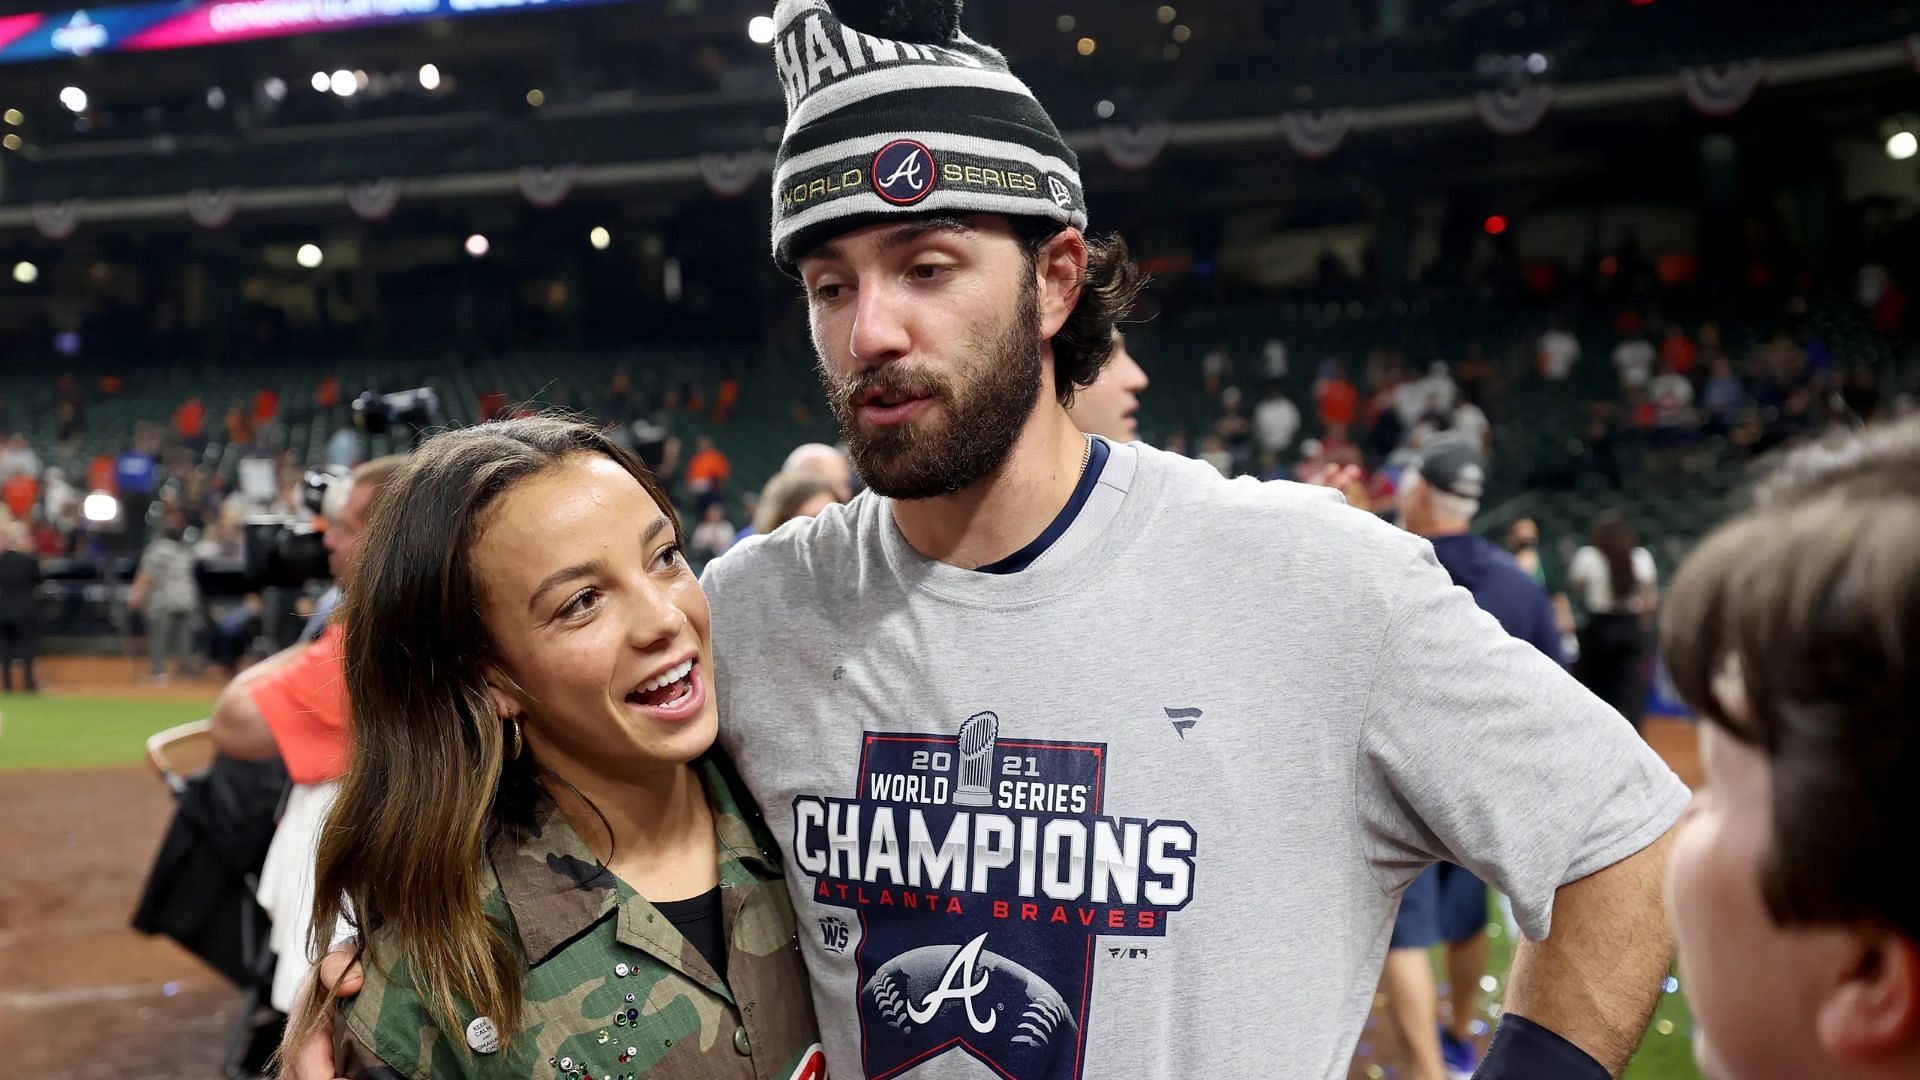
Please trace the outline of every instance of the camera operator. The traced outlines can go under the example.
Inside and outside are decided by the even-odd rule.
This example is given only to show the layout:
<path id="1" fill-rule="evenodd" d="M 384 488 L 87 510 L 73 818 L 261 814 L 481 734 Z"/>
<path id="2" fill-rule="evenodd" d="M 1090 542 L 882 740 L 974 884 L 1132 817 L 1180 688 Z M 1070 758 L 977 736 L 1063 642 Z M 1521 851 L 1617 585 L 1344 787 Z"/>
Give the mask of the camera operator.
<path id="1" fill-rule="evenodd" d="M 298 642 L 237 675 L 222 692 L 211 717 L 211 733 L 219 752 L 244 760 L 283 759 L 295 783 L 310 783 L 334 778 L 344 757 L 344 725 L 338 684 L 337 628 L 331 627 L 330 616 L 339 594 L 339 580 L 350 566 L 371 505 L 381 485 L 405 459 L 391 455 L 362 464 L 338 484 L 346 488 L 339 496 L 330 493 L 329 502 L 338 499 L 339 513 L 329 515 L 324 539 L 335 584 L 322 598 Z"/>
<path id="2" fill-rule="evenodd" d="M 329 618 L 339 597 L 340 581 L 351 566 L 371 508 L 381 486 L 406 459 L 390 455 L 367 462 L 333 485 L 326 498 L 328 526 L 324 538 L 334 585 L 320 600 L 307 630 L 295 644 L 236 676 L 224 690 L 213 711 L 211 734 L 221 753 L 245 760 L 281 760 L 292 784 L 260 872 L 256 896 L 271 921 L 268 945 L 284 962 L 276 964 L 269 1002 L 281 1012 L 290 1011 L 306 957 L 304 934 L 312 899 L 312 877 L 319 827 L 332 803 L 348 750 L 345 699 L 340 650 L 342 621 Z"/>

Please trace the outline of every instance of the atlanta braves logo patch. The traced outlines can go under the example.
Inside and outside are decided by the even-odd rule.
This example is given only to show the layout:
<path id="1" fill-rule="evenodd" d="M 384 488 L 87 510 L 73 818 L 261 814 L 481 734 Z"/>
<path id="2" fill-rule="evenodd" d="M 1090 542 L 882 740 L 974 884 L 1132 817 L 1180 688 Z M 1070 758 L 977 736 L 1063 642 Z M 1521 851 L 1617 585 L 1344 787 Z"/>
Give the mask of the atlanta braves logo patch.
<path id="1" fill-rule="evenodd" d="M 931 194 L 935 185 L 936 166 L 931 152 L 921 143 L 908 139 L 899 139 L 886 144 L 875 156 L 871 172 L 873 189 L 884 199 L 893 204 L 903 206 L 916 204 Z"/>

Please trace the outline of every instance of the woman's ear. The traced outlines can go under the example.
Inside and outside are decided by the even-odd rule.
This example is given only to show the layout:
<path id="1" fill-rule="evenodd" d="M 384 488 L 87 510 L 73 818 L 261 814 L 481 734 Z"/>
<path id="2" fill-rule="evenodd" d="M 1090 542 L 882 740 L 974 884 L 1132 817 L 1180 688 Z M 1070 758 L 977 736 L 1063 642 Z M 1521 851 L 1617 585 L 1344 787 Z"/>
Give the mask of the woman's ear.
<path id="1" fill-rule="evenodd" d="M 515 692 L 517 687 L 513 680 L 497 669 L 490 666 L 486 670 L 484 677 L 490 698 L 496 715 L 503 718 L 516 718 L 524 714 L 524 706 Z"/>

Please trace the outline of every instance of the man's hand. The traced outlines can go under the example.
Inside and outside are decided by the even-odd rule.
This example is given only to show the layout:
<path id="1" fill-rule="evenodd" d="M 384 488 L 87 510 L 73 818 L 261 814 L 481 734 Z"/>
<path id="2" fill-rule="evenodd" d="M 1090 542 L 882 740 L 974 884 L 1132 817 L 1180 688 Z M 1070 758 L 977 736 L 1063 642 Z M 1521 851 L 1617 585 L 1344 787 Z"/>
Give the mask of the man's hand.
<path id="1" fill-rule="evenodd" d="M 281 1080 L 334 1080 L 333 1016 L 330 1008 L 321 1018 L 313 1034 L 300 1046 L 283 1045 L 280 1049 L 282 1063 Z M 363 987 L 363 973 L 353 951 L 343 949 L 327 954 L 308 978 L 319 978 L 322 990 L 331 990 L 338 998 L 354 997 Z M 307 991 L 305 987 L 295 1000 L 305 1001 Z"/>
<path id="2" fill-rule="evenodd" d="M 1304 479 L 1307 484 L 1335 489 L 1343 492 L 1353 485 L 1360 482 L 1362 471 L 1358 465 L 1343 465 L 1336 462 L 1326 462 Z"/>

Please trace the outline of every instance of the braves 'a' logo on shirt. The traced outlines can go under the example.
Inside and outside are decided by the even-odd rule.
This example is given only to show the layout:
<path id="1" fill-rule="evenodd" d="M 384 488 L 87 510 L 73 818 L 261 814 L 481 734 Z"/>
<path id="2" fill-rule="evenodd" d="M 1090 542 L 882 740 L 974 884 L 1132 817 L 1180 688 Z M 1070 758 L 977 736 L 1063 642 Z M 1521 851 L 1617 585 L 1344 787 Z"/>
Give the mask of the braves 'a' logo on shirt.
<path id="1" fill-rule="evenodd" d="M 1095 943 L 1098 936 L 1164 936 L 1169 915 L 1187 906 L 1193 895 L 1197 835 L 1185 821 L 1106 816 L 1104 805 L 1106 744 L 1004 738 L 996 713 L 982 712 L 967 719 L 953 736 L 867 732 L 851 799 L 802 796 L 794 799 L 792 850 L 819 903 L 853 910 L 862 928 L 855 958 L 864 1073 L 885 1080 L 955 1049 L 971 1054 L 1010 1080 L 1079 1080 L 1083 1073 Z"/>

